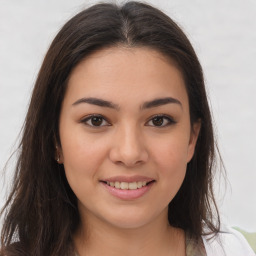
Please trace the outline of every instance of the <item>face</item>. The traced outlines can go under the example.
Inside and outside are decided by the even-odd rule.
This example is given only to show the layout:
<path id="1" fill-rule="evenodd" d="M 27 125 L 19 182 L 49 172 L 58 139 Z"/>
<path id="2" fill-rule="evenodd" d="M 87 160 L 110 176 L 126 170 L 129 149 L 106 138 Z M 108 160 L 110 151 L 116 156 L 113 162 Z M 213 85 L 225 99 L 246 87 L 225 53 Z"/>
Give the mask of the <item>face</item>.
<path id="1" fill-rule="evenodd" d="M 188 99 L 182 75 L 175 64 L 156 51 L 146 48 L 131 48 L 117 47 L 98 51 L 85 59 L 72 72 L 62 106 L 59 125 L 60 139 L 61 161 L 64 165 L 67 179 L 78 200 L 79 211 L 82 219 L 104 223 L 121 228 L 136 228 L 152 223 L 161 217 L 167 222 L 167 213 L 168 205 L 178 191 L 184 179 L 187 164 L 192 158 L 199 129 L 199 125 L 195 124 L 191 129 Z"/>

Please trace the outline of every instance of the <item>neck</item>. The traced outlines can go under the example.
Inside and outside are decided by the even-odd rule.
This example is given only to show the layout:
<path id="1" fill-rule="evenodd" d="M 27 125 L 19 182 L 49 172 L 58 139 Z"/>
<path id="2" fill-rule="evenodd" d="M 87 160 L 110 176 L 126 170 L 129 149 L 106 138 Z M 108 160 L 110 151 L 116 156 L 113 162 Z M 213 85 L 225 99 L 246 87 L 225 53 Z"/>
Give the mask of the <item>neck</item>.
<path id="1" fill-rule="evenodd" d="M 167 212 L 164 213 L 152 222 L 141 227 L 133 228 L 120 228 L 97 219 L 91 220 L 97 217 L 91 217 L 89 222 L 88 217 L 86 222 L 82 220 L 81 226 L 74 236 L 75 246 L 77 249 L 79 256 L 90 255 L 106 255 L 104 256 L 134 255 L 146 256 L 155 255 L 185 255 L 185 236 L 183 231 L 179 229 L 170 226 L 167 217 Z M 86 223 L 90 223 L 90 225 L 86 225 Z"/>

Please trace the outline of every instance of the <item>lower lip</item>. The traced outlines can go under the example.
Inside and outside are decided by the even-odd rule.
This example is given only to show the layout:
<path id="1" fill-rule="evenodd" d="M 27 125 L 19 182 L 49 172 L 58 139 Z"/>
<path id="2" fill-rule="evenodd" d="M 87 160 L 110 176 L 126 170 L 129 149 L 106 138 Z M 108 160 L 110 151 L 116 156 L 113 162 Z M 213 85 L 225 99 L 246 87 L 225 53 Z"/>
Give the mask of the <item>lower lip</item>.
<path id="1" fill-rule="evenodd" d="M 101 182 L 102 184 L 110 193 L 111 194 L 116 197 L 123 200 L 132 200 L 137 199 L 141 197 L 147 193 L 150 189 L 154 183 L 155 182 L 152 182 L 145 186 L 144 187 L 133 190 L 125 189 L 119 189 L 110 186 L 105 183 Z"/>

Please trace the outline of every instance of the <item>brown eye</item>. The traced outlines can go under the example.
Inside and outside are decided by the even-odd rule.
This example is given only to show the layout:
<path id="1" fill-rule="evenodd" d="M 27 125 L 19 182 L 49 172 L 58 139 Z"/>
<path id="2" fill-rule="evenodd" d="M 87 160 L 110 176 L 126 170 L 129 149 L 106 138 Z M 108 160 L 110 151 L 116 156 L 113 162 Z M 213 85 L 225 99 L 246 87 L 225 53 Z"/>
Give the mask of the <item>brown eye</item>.
<path id="1" fill-rule="evenodd" d="M 147 124 L 145 125 L 149 126 L 158 127 L 160 128 L 168 126 L 176 123 L 173 119 L 172 117 L 165 115 L 157 115 L 153 117 L 147 122 Z"/>
<path id="2" fill-rule="evenodd" d="M 81 121 L 83 123 L 89 126 L 93 127 L 97 127 L 108 126 L 110 125 L 103 116 L 99 115 L 92 115 L 88 117 L 87 117 Z"/>
<path id="3" fill-rule="evenodd" d="M 100 126 L 102 123 L 103 122 L 103 118 L 98 116 L 95 116 L 91 118 L 91 124 L 94 126 Z"/>
<path id="4" fill-rule="evenodd" d="M 155 125 L 153 126 L 162 126 L 163 122 L 164 122 L 163 117 L 155 117 L 152 119 L 152 123 Z"/>

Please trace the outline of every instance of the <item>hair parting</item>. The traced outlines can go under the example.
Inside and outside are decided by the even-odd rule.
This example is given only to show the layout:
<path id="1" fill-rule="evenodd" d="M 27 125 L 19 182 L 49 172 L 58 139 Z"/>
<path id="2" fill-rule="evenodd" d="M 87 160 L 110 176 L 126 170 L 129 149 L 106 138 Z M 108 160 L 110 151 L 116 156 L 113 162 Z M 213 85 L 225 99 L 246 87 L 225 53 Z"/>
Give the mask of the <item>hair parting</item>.
<path id="1" fill-rule="evenodd" d="M 201 129 L 193 158 L 188 165 L 185 179 L 178 193 L 169 205 L 169 222 L 172 226 L 187 230 L 197 238 L 204 234 L 217 234 L 220 230 L 220 221 L 213 190 L 213 180 L 217 150 L 215 145 L 212 121 L 205 88 L 202 68 L 194 50 L 187 37 L 173 20 L 159 10 L 146 4 L 132 1 L 121 6 L 107 3 L 97 4 L 77 14 L 63 26 L 53 41 L 45 57 L 36 81 L 23 129 L 13 186 L 7 201 L 3 208 L 1 215 L 5 214 L 1 236 L 0 256 L 23 255 L 43 256 L 47 255 L 52 256 L 60 255 L 64 256 L 73 255 L 74 251 L 72 238 L 79 225 L 80 219 L 77 204 L 77 200 L 67 181 L 63 166 L 56 161 L 56 143 L 60 145 L 59 132 L 59 116 L 69 77 L 74 67 L 92 53 L 101 49 L 111 47 L 146 47 L 156 50 L 177 64 L 184 77 L 189 100 L 191 124 L 201 121 Z"/>

